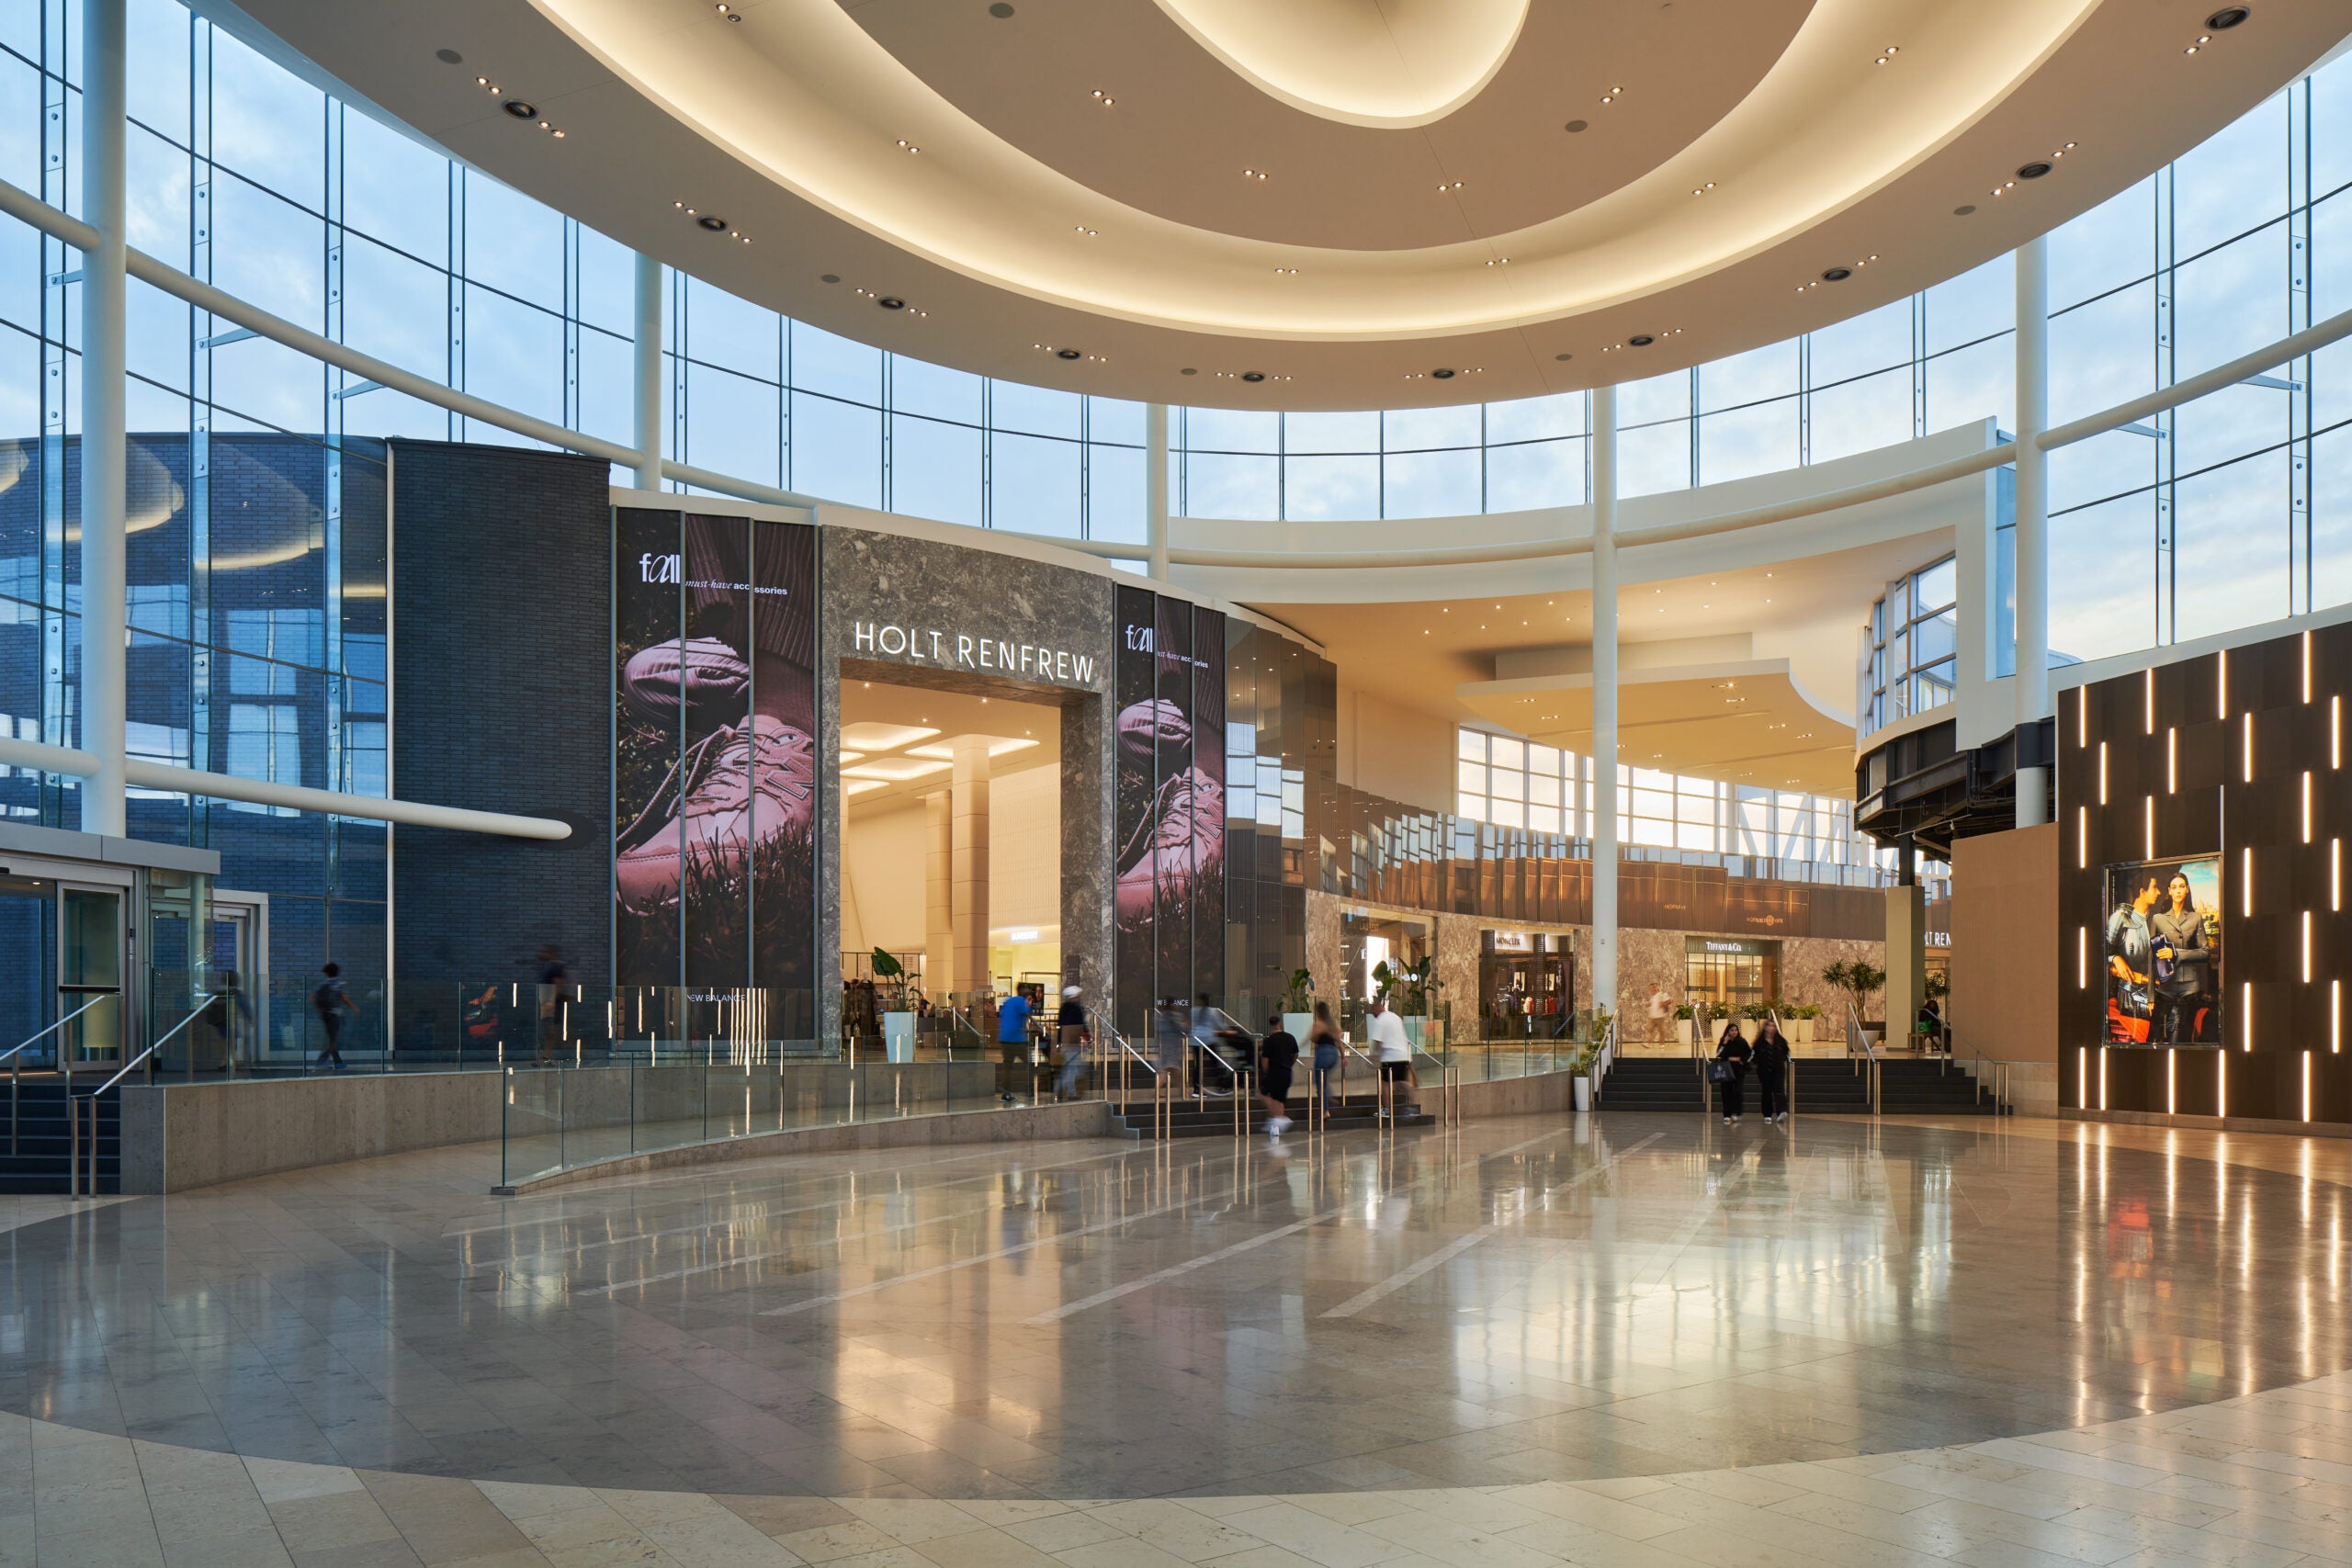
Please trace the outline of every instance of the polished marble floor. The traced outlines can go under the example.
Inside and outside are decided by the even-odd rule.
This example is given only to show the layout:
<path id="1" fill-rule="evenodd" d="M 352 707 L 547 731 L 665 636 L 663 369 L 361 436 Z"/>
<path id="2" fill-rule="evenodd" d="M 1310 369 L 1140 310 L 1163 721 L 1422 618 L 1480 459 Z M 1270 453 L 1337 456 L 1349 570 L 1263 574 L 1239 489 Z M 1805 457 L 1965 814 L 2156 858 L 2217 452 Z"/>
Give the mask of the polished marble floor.
<path id="1" fill-rule="evenodd" d="M 542 1562 L 1168 1563 L 1986 1562 L 2352 1561 L 2352 1345 L 2343 1224 L 2352 1145 L 2040 1122 L 1934 1124 L 1812 1119 L 1791 1131 L 1618 1115 L 1487 1122 L 1448 1132 L 1139 1147 L 1084 1142 L 777 1160 L 496 1201 L 466 1155 L 403 1156 L 175 1198 L 21 1216 L 0 1238 L 0 1564 L 36 1540 L 40 1561 Z"/>

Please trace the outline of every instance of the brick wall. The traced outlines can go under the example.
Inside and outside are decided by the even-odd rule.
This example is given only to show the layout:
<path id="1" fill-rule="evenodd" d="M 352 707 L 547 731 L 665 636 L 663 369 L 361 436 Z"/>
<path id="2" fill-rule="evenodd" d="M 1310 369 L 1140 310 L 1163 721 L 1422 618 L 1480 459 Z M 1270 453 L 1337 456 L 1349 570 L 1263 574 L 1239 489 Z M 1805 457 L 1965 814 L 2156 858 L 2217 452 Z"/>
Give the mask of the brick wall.
<path id="1" fill-rule="evenodd" d="M 405 800 L 560 818 L 574 827 L 571 840 L 550 843 L 402 826 L 393 830 L 394 968 L 403 979 L 505 980 L 522 977 L 541 942 L 559 942 L 582 983 L 605 984 L 610 976 L 609 467 L 601 460 L 508 447 L 392 441 L 393 792 Z"/>

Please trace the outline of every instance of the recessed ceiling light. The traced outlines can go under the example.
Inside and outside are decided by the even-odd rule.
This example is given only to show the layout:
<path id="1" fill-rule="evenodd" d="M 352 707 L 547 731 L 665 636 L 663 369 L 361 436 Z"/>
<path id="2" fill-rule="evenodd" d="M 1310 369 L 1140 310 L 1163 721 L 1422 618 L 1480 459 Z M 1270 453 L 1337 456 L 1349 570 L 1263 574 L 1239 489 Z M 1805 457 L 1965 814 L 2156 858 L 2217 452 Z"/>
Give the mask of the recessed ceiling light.
<path id="1" fill-rule="evenodd" d="M 505 101 L 502 106 L 504 111 L 512 117 L 520 119 L 535 119 L 537 116 L 536 107 L 526 101 L 517 99 Z"/>
<path id="2" fill-rule="evenodd" d="M 1005 19 L 1012 17 L 1015 13 L 1015 7 L 1004 0 L 998 0 L 989 6 L 989 13 L 993 18 Z"/>
<path id="3" fill-rule="evenodd" d="M 1082 351 L 1073 348 L 1063 348 L 1055 351 L 1057 357 L 1067 361 L 1073 361 L 1082 358 Z"/>
<path id="4" fill-rule="evenodd" d="M 1455 370 L 1452 368 L 1442 367 L 1433 370 L 1430 373 L 1432 378 L 1440 380 L 1453 378 L 1456 374 Z"/>
<path id="5" fill-rule="evenodd" d="M 1250 168 L 1246 168 L 1241 171 L 1243 178 L 1263 181 L 1268 177 L 1267 173 Z"/>
<path id="6" fill-rule="evenodd" d="M 2017 171 L 2017 177 L 2025 180 L 2038 179 L 2051 173 L 2053 165 L 2050 161 L 2035 160 L 2021 165 Z"/>
<path id="7" fill-rule="evenodd" d="M 1462 188 L 1462 183 L 1459 179 L 1449 183 L 1441 182 L 1436 188 L 1442 193 L 1451 190 Z"/>
<path id="8" fill-rule="evenodd" d="M 1589 122 L 1580 118 L 1571 120 L 1565 123 L 1564 130 L 1570 133 L 1580 133 L 1588 129 Z"/>
<path id="9" fill-rule="evenodd" d="M 897 142 L 898 147 L 911 154 L 919 154 L 920 148 L 900 138 Z"/>
<path id="10" fill-rule="evenodd" d="M 1099 102 L 1102 107 L 1112 107 L 1115 102 L 1115 98 L 1100 89 L 1092 91 L 1092 97 Z"/>
<path id="11" fill-rule="evenodd" d="M 1824 271 L 1821 276 L 1823 280 L 1832 282 L 1845 281 L 1852 276 L 1852 269 L 1841 265 L 1829 268 Z"/>
<path id="12" fill-rule="evenodd" d="M 729 226 L 726 220 L 715 214 L 699 216 L 696 220 L 697 225 L 705 231 L 716 232 L 725 231 Z"/>
<path id="13" fill-rule="evenodd" d="M 1649 334 L 1636 334 L 1628 339 L 1630 345 L 1637 347 L 1649 346 L 1655 342 L 1655 338 Z"/>
<path id="14" fill-rule="evenodd" d="M 2250 18 L 2251 7 L 2246 6 L 2230 6 L 2218 10 L 2207 18 L 2206 27 L 2212 31 L 2227 30 L 2235 28 Z"/>
<path id="15" fill-rule="evenodd" d="M 1252 383 L 1261 383 L 1266 379 L 1264 373 L 1255 370 L 1242 373 L 1240 378 L 1246 382 Z"/>
<path id="16" fill-rule="evenodd" d="M 435 58 L 445 63 L 453 64 L 462 63 L 463 56 L 457 51 L 445 48 L 435 51 Z"/>
<path id="17" fill-rule="evenodd" d="M 905 301 L 898 297 L 885 296 L 877 299 L 876 303 L 879 308 L 890 310 L 899 310 L 905 309 Z"/>

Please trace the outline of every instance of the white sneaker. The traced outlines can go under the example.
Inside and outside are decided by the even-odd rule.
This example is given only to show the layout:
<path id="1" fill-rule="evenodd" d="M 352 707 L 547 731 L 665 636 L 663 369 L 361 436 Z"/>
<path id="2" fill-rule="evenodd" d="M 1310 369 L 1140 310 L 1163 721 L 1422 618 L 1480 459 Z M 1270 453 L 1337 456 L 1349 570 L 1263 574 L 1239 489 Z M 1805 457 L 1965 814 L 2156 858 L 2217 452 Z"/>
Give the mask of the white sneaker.
<path id="1" fill-rule="evenodd" d="M 1291 1119 L 1284 1117 L 1278 1117 L 1272 1120 L 1268 1125 L 1270 1134 L 1278 1136 L 1287 1132 L 1293 1124 Z"/>

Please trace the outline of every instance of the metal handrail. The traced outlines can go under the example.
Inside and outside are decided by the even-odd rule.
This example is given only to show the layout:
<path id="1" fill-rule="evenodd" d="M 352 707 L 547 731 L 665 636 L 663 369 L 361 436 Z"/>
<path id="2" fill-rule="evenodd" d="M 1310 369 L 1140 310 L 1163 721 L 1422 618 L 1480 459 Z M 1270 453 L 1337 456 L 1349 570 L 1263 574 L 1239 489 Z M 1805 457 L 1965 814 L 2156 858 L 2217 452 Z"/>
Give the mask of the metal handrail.
<path id="1" fill-rule="evenodd" d="M 2030 1065 L 2025 1059 L 2000 1058 L 1968 1044 L 1947 1021 L 1943 1029 L 1950 1043 L 1944 1054 L 1943 1071 L 1948 1074 L 1954 1061 L 1962 1059 L 1961 1046 L 1966 1045 L 1966 1060 L 1975 1066 L 1964 1068 L 1974 1081 L 1977 1100 L 1981 1100 L 1989 1082 L 1996 1102 L 1996 1111 L 2008 1112 L 2014 1105 L 2011 1080 L 2011 1068 Z"/>
<path id="2" fill-rule="evenodd" d="M 97 1157 L 97 1125 L 96 1100 L 141 1064 L 153 1058 L 161 1046 L 201 1016 L 201 1010 L 195 1010 L 120 1066 L 113 1076 L 86 1096 L 74 1096 L 69 1080 L 66 1097 L 67 1118 L 69 1124 L 69 1197 L 82 1198 L 80 1155 L 80 1112 L 76 1101 L 89 1106 L 90 1130 L 87 1196 L 95 1197 Z"/>
<path id="3" fill-rule="evenodd" d="M 1187 1044 L 1204 1052 L 1224 1067 L 1232 1080 L 1232 1088 L 1228 1097 L 1233 1105 L 1236 1136 L 1239 1135 L 1246 1128 L 1246 1114 L 1243 1103 L 1246 1098 L 1243 1078 L 1240 1070 L 1205 1040 L 1195 1034 L 1187 1034 Z M 1193 1097 L 1204 1109 L 1207 1091 L 1204 1077 L 1199 1091 Z"/>
<path id="4" fill-rule="evenodd" d="M 59 1030 L 112 996 L 119 996 L 119 988 L 107 987 L 80 1007 L 4 1053 L 0 1053 L 0 1059 L 8 1060 L 10 1081 L 10 1125 L 9 1152 L 12 1156 L 18 1152 L 20 1053 L 53 1032 Z"/>
<path id="5" fill-rule="evenodd" d="M 1883 1114 L 1883 1077 L 1881 1058 L 1872 1049 L 1853 1001 L 1847 1001 L 1846 1006 L 1848 1020 L 1848 1044 L 1849 1059 L 1859 1051 L 1858 1072 L 1866 1074 L 1866 1097 L 1872 1116 Z"/>

